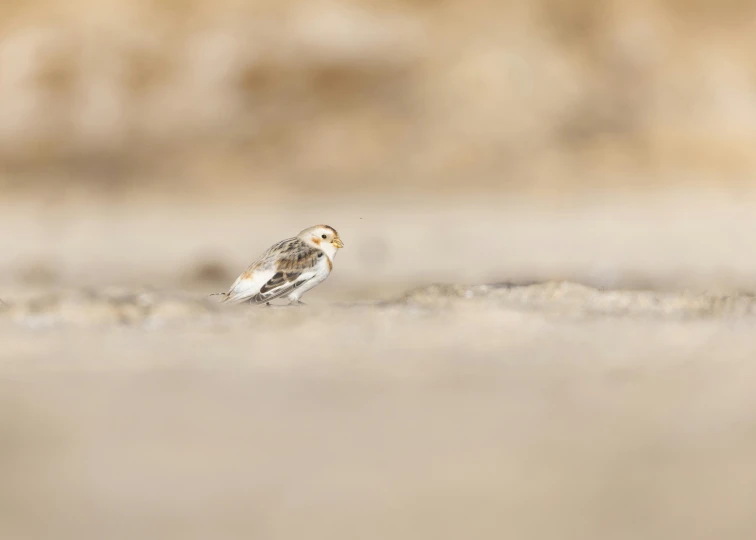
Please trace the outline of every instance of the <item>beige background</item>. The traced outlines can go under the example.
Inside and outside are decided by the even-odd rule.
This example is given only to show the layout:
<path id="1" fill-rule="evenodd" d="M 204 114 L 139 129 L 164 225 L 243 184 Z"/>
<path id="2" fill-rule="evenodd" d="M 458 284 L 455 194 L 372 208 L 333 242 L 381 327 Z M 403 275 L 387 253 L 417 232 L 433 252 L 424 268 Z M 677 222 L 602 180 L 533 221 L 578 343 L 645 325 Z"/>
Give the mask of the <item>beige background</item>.
<path id="1" fill-rule="evenodd" d="M 754 421 L 756 169 L 756 4 L 747 1 L 393 0 L 374 1 L 32 0 L 0 5 L 0 515 L 0 537 L 11 539 L 268 539 L 695 539 L 755 537 Z M 205 295 L 223 290 L 265 247 L 314 223 L 332 224 L 346 242 L 328 281 L 307 295 L 308 308 L 222 309 Z"/>
<path id="2" fill-rule="evenodd" d="M 623 186 L 647 190 L 660 184 L 750 186 L 756 129 L 756 104 L 753 99 L 756 4 L 746 1 L 616 0 L 605 2 L 586 0 L 507 0 L 277 1 L 73 0 L 66 3 L 34 0 L 4 4 L 0 11 L 0 138 L 4 183 L 21 187 L 46 181 L 59 191 L 88 180 L 91 189 L 140 189 L 162 185 L 169 189 L 274 191 L 296 196 L 325 189 L 378 193 L 435 188 L 526 189 Z"/>

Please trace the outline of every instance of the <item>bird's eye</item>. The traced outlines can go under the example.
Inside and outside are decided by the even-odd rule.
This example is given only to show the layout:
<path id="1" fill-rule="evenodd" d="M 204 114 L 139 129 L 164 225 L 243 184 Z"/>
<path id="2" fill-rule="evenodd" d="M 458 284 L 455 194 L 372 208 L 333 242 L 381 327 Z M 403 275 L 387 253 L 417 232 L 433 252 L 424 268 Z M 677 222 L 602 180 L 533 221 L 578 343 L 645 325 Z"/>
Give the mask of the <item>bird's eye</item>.
<path id="1" fill-rule="evenodd" d="M 323 234 L 322 237 L 324 239 L 328 238 L 327 237 L 326 234 Z"/>

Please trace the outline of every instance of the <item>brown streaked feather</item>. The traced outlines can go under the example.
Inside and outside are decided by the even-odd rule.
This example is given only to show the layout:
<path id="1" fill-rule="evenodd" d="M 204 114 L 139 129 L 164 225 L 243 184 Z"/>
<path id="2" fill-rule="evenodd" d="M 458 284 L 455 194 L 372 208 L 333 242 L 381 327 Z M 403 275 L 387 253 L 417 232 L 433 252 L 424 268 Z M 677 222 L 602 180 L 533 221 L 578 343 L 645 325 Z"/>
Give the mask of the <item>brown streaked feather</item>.
<path id="1" fill-rule="evenodd" d="M 296 271 L 300 272 L 315 267 L 317 263 L 317 256 L 320 251 L 297 238 L 295 238 L 280 251 L 277 255 L 277 259 L 276 270 L 283 272 L 292 272 Z"/>
<path id="2" fill-rule="evenodd" d="M 295 281 L 301 274 L 301 272 L 286 273 L 284 272 L 277 272 L 270 280 L 261 287 L 259 293 L 264 294 L 274 289 L 291 282 Z"/>
<path id="3" fill-rule="evenodd" d="M 291 273 L 277 272 L 260 290 L 253 298 L 254 302 L 259 304 L 273 300 L 288 294 L 308 281 L 307 279 L 299 280 L 300 273 Z"/>
<path id="4" fill-rule="evenodd" d="M 294 237 L 278 242 L 261 255 L 258 260 L 249 267 L 247 271 L 253 271 L 257 269 L 272 269 L 283 272 L 302 271 L 314 267 L 317 261 L 317 255 L 320 251 L 304 242 L 298 238 Z"/>

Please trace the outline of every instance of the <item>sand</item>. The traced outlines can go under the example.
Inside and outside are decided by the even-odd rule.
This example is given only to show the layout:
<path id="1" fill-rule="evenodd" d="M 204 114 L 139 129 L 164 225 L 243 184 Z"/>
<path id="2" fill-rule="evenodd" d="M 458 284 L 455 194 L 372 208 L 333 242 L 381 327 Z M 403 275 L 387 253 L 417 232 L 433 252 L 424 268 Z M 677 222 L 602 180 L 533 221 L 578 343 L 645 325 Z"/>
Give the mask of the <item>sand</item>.
<path id="1" fill-rule="evenodd" d="M 753 538 L 756 528 L 751 506 L 756 492 L 756 401 L 754 397 L 756 298 L 748 292 L 756 259 L 744 232 L 755 223 L 748 199 L 667 197 L 639 203 L 631 198 L 547 205 L 513 200 L 471 204 L 324 204 L 327 222 L 338 228 L 346 243 L 330 279 L 306 298 L 311 305 L 301 308 L 224 307 L 205 295 L 220 289 L 281 231 L 313 222 L 315 211 L 305 206 L 248 213 L 243 206 L 98 203 L 43 208 L 36 203 L 19 203 L 2 214 L 2 238 L 15 257 L 3 269 L 0 296 L 0 538 L 317 539 L 450 538 L 590 539 Z"/>
<path id="2" fill-rule="evenodd" d="M 756 392 L 756 316 L 755 63 L 754 2 L 517 0 L 476 2 L 255 0 L 29 1 L 0 4 L 0 509 L 0 540 L 268 540 L 568 540 L 756 539 Z M 346 244 L 328 281 L 306 295 L 307 308 L 222 308 L 207 294 L 224 290 L 270 244 L 318 222 L 335 226 Z"/>

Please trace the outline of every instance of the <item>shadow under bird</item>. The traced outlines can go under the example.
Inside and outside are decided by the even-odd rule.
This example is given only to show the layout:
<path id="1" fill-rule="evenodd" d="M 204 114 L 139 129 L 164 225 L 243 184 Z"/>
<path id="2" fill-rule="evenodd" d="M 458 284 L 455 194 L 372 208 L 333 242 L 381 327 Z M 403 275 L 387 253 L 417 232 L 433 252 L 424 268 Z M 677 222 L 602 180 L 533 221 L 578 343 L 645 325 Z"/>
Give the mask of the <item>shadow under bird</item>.
<path id="1" fill-rule="evenodd" d="M 303 305 L 300 299 L 302 295 L 324 281 L 333 269 L 333 261 L 338 249 L 345 247 L 336 230 L 327 225 L 317 225 L 301 231 L 296 237 L 283 240 L 273 245 L 266 251 L 239 276 L 227 293 L 219 293 L 224 296 L 222 302 L 235 303 L 249 302 L 256 304 L 263 304 L 279 298 L 286 298 L 291 305 Z"/>

